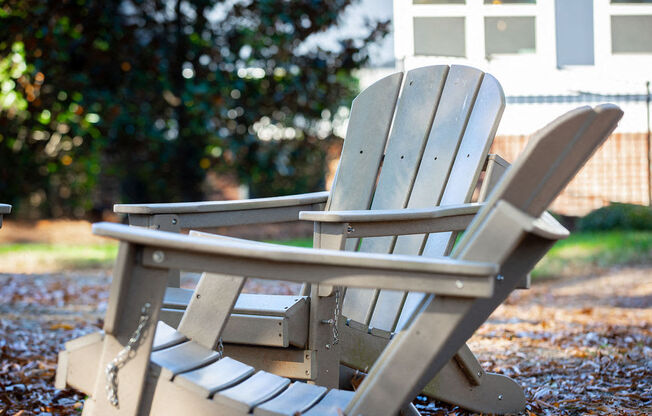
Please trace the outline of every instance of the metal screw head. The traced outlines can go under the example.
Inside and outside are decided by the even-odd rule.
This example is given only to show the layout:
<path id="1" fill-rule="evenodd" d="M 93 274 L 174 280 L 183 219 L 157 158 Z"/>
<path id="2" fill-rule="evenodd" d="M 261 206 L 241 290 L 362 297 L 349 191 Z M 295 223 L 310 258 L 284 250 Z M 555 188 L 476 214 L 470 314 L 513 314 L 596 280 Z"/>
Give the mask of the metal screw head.
<path id="1" fill-rule="evenodd" d="M 347 226 L 347 232 L 350 233 L 355 231 L 355 230 L 352 226 L 348 225 L 350 226 Z"/>
<path id="2" fill-rule="evenodd" d="M 504 280 L 504 276 L 499 274 L 499 275 L 496 276 L 496 278 L 499 282 L 500 281 Z"/>
<path id="3" fill-rule="evenodd" d="M 200 294 L 196 294 L 196 298 L 199 299 L 200 299 L 201 294 L 200 296 Z"/>
<path id="4" fill-rule="evenodd" d="M 178 221 L 176 218 L 173 218 L 171 222 L 172 222 L 173 225 L 176 225 Z"/>
<path id="5" fill-rule="evenodd" d="M 503 399 L 503 395 L 501 394 L 498 395 L 498 400 L 502 400 Z"/>
<path id="6" fill-rule="evenodd" d="M 482 371 L 478 371 L 477 374 L 478 377 L 481 377 L 482 375 Z"/>
<path id="7" fill-rule="evenodd" d="M 165 260 L 165 256 L 164 252 L 160 250 L 153 251 L 152 258 L 155 263 L 161 263 Z"/>
<path id="8" fill-rule="evenodd" d="M 463 282 L 461 280 L 457 280 L 455 284 L 458 289 L 462 289 L 464 286 Z"/>
<path id="9" fill-rule="evenodd" d="M 325 347 L 326 349 L 330 349 L 330 344 L 326 344 Z"/>

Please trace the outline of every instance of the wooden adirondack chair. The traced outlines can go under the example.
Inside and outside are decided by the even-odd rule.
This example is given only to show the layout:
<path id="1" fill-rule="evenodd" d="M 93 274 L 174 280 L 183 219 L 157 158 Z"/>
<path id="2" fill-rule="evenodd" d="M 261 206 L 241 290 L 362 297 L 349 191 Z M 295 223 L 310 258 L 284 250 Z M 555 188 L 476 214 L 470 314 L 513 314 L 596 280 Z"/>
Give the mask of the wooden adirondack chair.
<path id="1" fill-rule="evenodd" d="M 10 205 L 4 204 L 0 204 L 0 229 L 2 226 L 3 215 L 6 215 L 10 213 L 11 211 L 12 206 Z"/>
<path id="2" fill-rule="evenodd" d="M 206 228 L 228 225 L 295 220 L 306 210 L 334 210 L 429 208 L 439 205 L 452 205 L 442 215 L 448 222 L 440 221 L 439 249 L 430 249 L 429 256 L 447 255 L 459 229 L 463 230 L 478 209 L 477 205 L 459 205 L 470 201 L 483 165 L 487 170 L 480 196 L 484 196 L 509 164 L 496 155 L 487 155 L 504 107 L 504 98 L 500 84 L 491 76 L 471 67 L 439 65 L 407 71 L 401 92 L 402 74 L 394 74 L 374 84 L 357 97 L 352 107 L 351 117 L 337 176 L 331 192 L 244 201 L 172 204 L 116 205 L 116 212 L 129 214 L 130 224 L 177 232 L 182 228 Z M 223 335 L 228 354 L 257 368 L 291 378 L 308 380 L 330 387 L 339 385 L 338 364 L 340 360 L 349 367 L 364 370 L 369 368 L 394 332 L 402 327 L 423 294 L 412 293 L 406 298 L 403 292 L 350 289 L 343 297 L 328 288 L 306 288 L 300 296 L 240 295 Z M 425 393 L 432 397 L 478 411 L 489 412 L 517 411 L 525 404 L 522 390 L 507 377 L 485 373 L 471 352 L 465 346 L 442 374 L 447 383 L 432 383 Z M 212 313 L 211 304 L 198 306 L 181 323 L 181 317 L 194 294 L 190 289 L 168 288 L 160 318 L 191 338 L 201 337 L 204 345 L 216 345 L 215 330 L 208 330 Z M 316 222 L 315 247 L 353 250 L 358 241 L 355 231 L 340 224 L 332 224 L 333 216 L 303 214 L 302 219 Z M 368 238 L 361 241 L 360 252 L 419 254 L 425 235 Z M 205 276 L 194 293 L 203 299 L 211 299 L 225 288 L 204 288 Z M 346 326 L 337 325 L 341 299 Z M 170 285 L 178 287 L 178 274 L 171 274 Z M 505 400 L 498 401 L 496 391 L 501 391 Z M 342 335 L 333 334 L 335 324 Z"/>
<path id="3" fill-rule="evenodd" d="M 121 240 L 103 333 L 92 334 L 67 344 L 59 359 L 57 386 L 71 385 L 89 393 L 83 415 L 243 415 L 252 413 L 256 415 L 339 415 L 378 415 L 415 414 L 415 409 L 407 405 L 447 363 L 557 240 L 566 237 L 569 232 L 544 211 L 615 127 L 623 112 L 616 106 L 604 105 L 595 108 L 583 107 L 566 114 L 537 133 L 474 218 L 449 258 L 361 253 L 250 244 L 235 241 L 188 236 L 114 224 L 95 224 L 94 233 Z M 306 384 L 262 371 L 255 374 L 253 368 L 212 350 L 161 322 L 153 329 L 162 305 L 168 273 L 172 269 L 210 271 L 212 280 L 221 280 L 223 287 L 236 288 L 223 296 L 213 318 L 219 334 L 224 329 L 246 276 L 345 287 L 372 288 L 428 292 L 400 332 L 393 337 L 355 393 Z M 378 211 L 376 221 L 349 222 L 362 237 L 440 232 L 440 208 L 413 210 L 412 215 L 392 210 Z M 428 238 L 423 251 L 432 248 Z M 352 217 L 355 213 L 345 212 L 338 215 Z"/>

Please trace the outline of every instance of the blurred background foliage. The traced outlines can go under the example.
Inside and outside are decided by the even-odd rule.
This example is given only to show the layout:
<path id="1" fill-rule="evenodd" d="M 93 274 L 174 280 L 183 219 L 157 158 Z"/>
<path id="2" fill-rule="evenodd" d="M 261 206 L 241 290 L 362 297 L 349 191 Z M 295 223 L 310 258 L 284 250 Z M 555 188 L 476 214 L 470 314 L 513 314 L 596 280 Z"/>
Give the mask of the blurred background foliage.
<path id="1" fill-rule="evenodd" d="M 118 202 L 162 202 L 202 200 L 206 172 L 235 175 L 240 183 L 248 186 L 253 197 L 323 190 L 327 148 L 348 115 L 346 109 L 357 92 L 357 82 L 351 71 L 367 63 L 369 45 L 386 34 L 389 22 L 369 22 L 365 39 L 341 39 L 339 51 L 301 47 L 308 38 L 334 27 L 351 0 L 259 0 L 255 1 L 177 0 L 5 0 L 0 6 L 0 195 L 5 203 L 17 205 L 14 212 L 43 217 L 92 217 Z"/>
<path id="2" fill-rule="evenodd" d="M 579 220 L 576 228 L 580 231 L 600 231 L 623 230 L 652 231 L 652 208 L 647 206 L 619 203 L 611 203 L 609 206 L 603 207 L 593 211 Z M 652 252 L 650 252 L 650 257 L 652 257 Z"/>

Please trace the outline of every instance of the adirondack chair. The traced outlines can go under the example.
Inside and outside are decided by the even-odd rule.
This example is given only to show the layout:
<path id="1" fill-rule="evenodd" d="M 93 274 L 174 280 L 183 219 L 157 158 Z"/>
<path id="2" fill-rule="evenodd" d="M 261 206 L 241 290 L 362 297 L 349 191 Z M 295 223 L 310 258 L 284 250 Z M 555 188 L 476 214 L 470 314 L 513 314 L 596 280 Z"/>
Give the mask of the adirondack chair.
<path id="1" fill-rule="evenodd" d="M 3 215 L 6 215 L 10 213 L 11 211 L 12 206 L 10 205 L 4 204 L 0 204 L 0 229 L 2 226 Z"/>
<path id="2" fill-rule="evenodd" d="M 471 67 L 439 65 L 407 71 L 400 96 L 402 74 L 394 74 L 373 85 L 355 99 L 336 181 L 331 192 L 243 201 L 169 204 L 117 205 L 114 211 L 129 215 L 129 224 L 178 232 L 182 228 L 207 228 L 226 225 L 297 220 L 301 211 L 310 210 L 344 210 L 427 208 L 439 205 L 463 204 L 470 201 L 483 165 L 487 169 L 480 196 L 484 197 L 508 165 L 501 157 L 487 154 L 504 107 L 504 98 L 500 84 L 491 76 Z M 393 333 L 402 327 L 423 294 L 411 293 L 405 300 L 402 292 L 349 289 L 345 296 L 327 288 L 306 288 L 300 296 L 240 295 L 223 335 L 228 354 L 255 367 L 288 377 L 307 380 L 331 387 L 339 385 L 338 366 L 340 359 L 349 367 L 364 370 L 369 368 Z M 485 373 L 471 352 L 465 346 L 441 375 L 449 381 L 430 385 L 425 393 L 432 397 L 474 410 L 488 412 L 512 411 L 522 408 L 524 401 L 523 391 L 507 377 Z M 193 295 L 193 291 L 171 287 L 166 292 L 161 319 L 191 338 L 201 336 L 205 345 L 216 345 L 215 331 L 207 329 L 211 321 L 211 304 L 199 306 L 181 322 L 181 318 Z M 316 222 L 315 247 L 351 250 L 357 246 L 358 238 L 344 239 L 358 235 L 340 224 L 331 224 L 332 217 L 304 215 L 300 219 Z M 463 230 L 478 209 L 478 205 L 457 205 L 440 212 L 449 222 L 440 222 L 446 233 L 438 234 L 439 250 L 431 249 L 430 256 L 447 254 L 459 230 Z M 419 254 L 425 235 L 414 235 L 398 238 L 369 238 L 361 241 L 360 252 Z M 204 288 L 205 276 L 194 293 L 204 299 L 210 299 L 224 288 Z M 173 272 L 169 285 L 178 287 L 178 274 Z M 346 325 L 338 325 L 341 302 Z M 494 390 L 501 390 L 505 400 L 498 401 Z M 343 336 L 332 335 L 336 325 Z"/>
<path id="3" fill-rule="evenodd" d="M 401 410 L 410 415 L 417 411 L 407 404 L 443 369 L 472 334 L 506 298 L 557 240 L 568 236 L 568 231 L 544 211 L 615 127 L 623 112 L 611 104 L 594 108 L 584 107 L 567 113 L 537 133 L 473 219 L 449 258 L 348 252 L 252 244 L 103 223 L 94 225 L 94 233 L 121 240 L 103 331 L 70 342 L 60 354 L 57 387 L 69 384 L 89 394 L 83 415 L 170 415 L 174 414 L 269 415 L 339 415 L 396 415 Z M 228 289 L 215 310 L 214 325 L 224 330 L 246 276 L 346 287 L 417 291 L 427 293 L 399 333 L 395 334 L 355 393 L 307 384 L 262 371 L 255 373 L 252 367 L 224 356 L 161 322 L 157 323 L 169 269 L 208 271 Z M 350 222 L 362 236 L 439 232 L 440 208 L 413 210 L 413 215 L 393 210 L 380 210 L 375 221 Z M 356 212 L 340 212 L 340 216 L 353 216 Z M 428 238 L 423 251 L 432 249 Z"/>

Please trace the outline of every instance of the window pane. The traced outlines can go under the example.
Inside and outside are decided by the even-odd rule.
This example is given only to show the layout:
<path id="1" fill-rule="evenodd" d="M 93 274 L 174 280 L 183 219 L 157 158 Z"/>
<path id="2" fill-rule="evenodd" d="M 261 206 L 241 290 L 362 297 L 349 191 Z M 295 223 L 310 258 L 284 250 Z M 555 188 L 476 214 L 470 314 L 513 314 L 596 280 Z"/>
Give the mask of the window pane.
<path id="1" fill-rule="evenodd" d="M 413 4 L 465 4 L 465 0 L 413 0 Z"/>
<path id="2" fill-rule="evenodd" d="M 564 0 L 555 0 L 556 44 L 557 66 L 562 67 L 566 65 L 594 65 L 594 45 L 593 0 L 576 0 L 572 1 Z"/>
<path id="3" fill-rule="evenodd" d="M 652 16 L 640 15 L 642 16 L 611 16 L 612 45 L 612 51 L 614 54 L 621 53 L 652 53 Z"/>
<path id="4" fill-rule="evenodd" d="M 535 53 L 535 17 L 485 17 L 485 49 L 487 58 L 495 54 L 510 54 Z"/>
<path id="5" fill-rule="evenodd" d="M 495 5 L 504 4 L 535 4 L 537 0 L 484 0 L 484 4 L 497 4 Z"/>
<path id="6" fill-rule="evenodd" d="M 441 56 L 462 57 L 466 57 L 465 46 L 465 17 L 414 17 L 414 51 L 415 55 L 428 55 Z"/>

